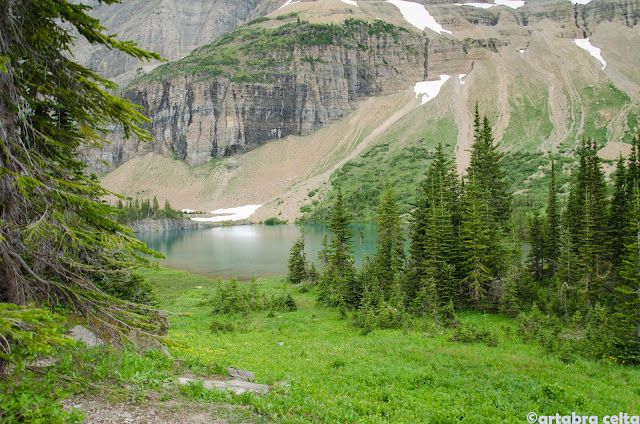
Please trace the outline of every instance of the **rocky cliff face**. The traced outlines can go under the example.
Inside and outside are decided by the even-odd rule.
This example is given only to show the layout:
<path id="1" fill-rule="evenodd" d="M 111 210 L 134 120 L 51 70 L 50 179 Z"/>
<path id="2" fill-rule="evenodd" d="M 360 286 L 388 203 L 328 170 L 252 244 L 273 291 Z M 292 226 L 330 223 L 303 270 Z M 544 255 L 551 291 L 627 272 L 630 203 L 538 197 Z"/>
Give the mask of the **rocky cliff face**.
<path id="1" fill-rule="evenodd" d="M 210 228 L 222 225 L 218 223 L 198 222 L 186 218 L 178 219 L 163 218 L 161 219 L 151 219 L 146 219 L 129 222 L 126 224 L 136 233 L 181 230 L 198 230 Z"/>
<path id="2" fill-rule="evenodd" d="M 134 40 L 141 48 L 160 53 L 166 60 L 176 60 L 187 55 L 195 48 L 211 42 L 221 35 L 227 33 L 252 20 L 263 16 L 278 8 L 281 2 L 277 0 L 216 0 L 204 1 L 162 0 L 128 0 L 111 6 L 84 0 L 95 8 L 90 14 L 99 19 L 102 25 L 109 29 L 109 33 L 115 33 L 123 40 Z M 103 48 L 97 48 L 80 38 L 74 52 L 78 61 L 99 71 L 100 74 L 124 86 L 143 71 L 149 71 L 160 64 L 157 62 L 143 63 L 126 55 Z"/>
<path id="3" fill-rule="evenodd" d="M 288 23 L 290 36 L 304 41 L 255 49 L 250 42 L 236 45 L 236 39 L 251 37 L 242 31 L 232 36 L 230 42 L 223 40 L 210 48 L 224 59 L 217 58 L 215 67 L 229 58 L 227 48 L 243 50 L 247 56 L 238 58 L 235 66 L 208 69 L 208 73 L 184 71 L 190 67 L 204 66 L 201 61 L 189 58 L 153 72 L 136 83 L 125 95 L 134 103 L 144 107 L 151 122 L 148 126 L 155 140 L 142 144 L 135 140 L 123 140 L 115 133 L 109 146 L 102 151 L 94 150 L 85 156 L 93 171 L 105 172 L 109 169 L 101 161 L 117 166 L 135 155 L 152 151 L 182 159 L 193 166 L 221 157 L 246 152 L 268 141 L 291 135 L 305 135 L 350 113 L 359 100 L 372 96 L 398 91 L 439 72 L 466 73 L 470 68 L 469 54 L 478 57 L 485 48 L 479 43 L 462 43 L 442 38 L 426 39 L 416 33 L 386 24 L 369 24 L 359 21 L 353 21 L 341 27 L 309 25 L 295 21 Z M 321 43 L 313 37 L 331 36 Z M 195 52 L 193 56 L 202 55 L 208 61 L 205 52 Z M 326 31 L 337 33 L 327 35 Z M 255 34 L 262 36 L 258 29 Z"/>
<path id="4" fill-rule="evenodd" d="M 635 27 L 639 18 L 640 0 L 597 0 L 584 5 L 576 5 L 564 0 L 530 0 L 521 8 L 495 7 L 485 9 L 442 2 L 428 7 L 439 23 L 453 31 L 453 36 L 441 36 L 429 30 L 422 33 L 387 24 L 382 20 L 346 21 L 338 25 L 309 25 L 297 15 L 263 18 L 195 51 L 185 58 L 160 67 L 135 81 L 125 96 L 146 109 L 154 141 L 147 143 L 122 139 L 116 130 L 105 149 L 85 152 L 84 157 L 93 172 L 105 172 L 114 167 L 139 154 L 154 152 L 184 160 L 194 166 L 221 157 L 246 152 L 268 141 L 291 135 L 304 135 L 350 113 L 360 99 L 403 89 L 421 80 L 435 79 L 441 74 L 466 74 L 471 70 L 474 61 L 500 54 L 503 48 L 526 49 L 535 31 L 551 31 L 556 38 L 587 38 L 596 26 L 606 21 Z M 275 8 L 280 2 L 253 0 L 242 6 L 233 6 L 239 15 L 250 16 Z M 361 0 L 358 13 L 366 12 L 367 2 Z M 164 0 L 160 3 L 168 7 L 174 1 Z M 375 9 L 379 13 L 380 3 L 371 2 Z M 398 12 L 389 5 L 389 12 Z"/>

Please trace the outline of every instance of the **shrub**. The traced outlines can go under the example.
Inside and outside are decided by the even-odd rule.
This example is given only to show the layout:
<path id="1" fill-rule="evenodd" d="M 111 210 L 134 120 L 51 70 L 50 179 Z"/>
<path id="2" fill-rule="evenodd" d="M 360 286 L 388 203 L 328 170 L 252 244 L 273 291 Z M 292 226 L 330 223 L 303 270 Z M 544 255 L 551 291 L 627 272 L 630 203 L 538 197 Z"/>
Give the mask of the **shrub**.
<path id="1" fill-rule="evenodd" d="M 286 311 L 293 311 L 297 309 L 297 304 L 284 285 L 281 293 L 275 296 L 268 297 L 265 293 L 260 291 L 254 278 L 248 288 L 239 285 L 235 276 L 226 285 L 219 282 L 215 292 L 211 299 L 201 304 L 213 306 L 212 313 L 217 315 L 222 314 L 246 313 L 267 310 Z"/>
<path id="2" fill-rule="evenodd" d="M 234 332 L 236 328 L 233 322 L 226 320 L 222 320 L 214 319 L 211 323 L 209 328 L 212 333 L 229 333 Z"/>
<path id="3" fill-rule="evenodd" d="M 14 304 L 0 303 L 0 333 L 3 337 L 0 346 L 0 376 L 7 362 L 14 363 L 19 369 L 23 367 L 25 362 L 32 360 L 41 355 L 53 354 L 58 346 L 71 346 L 73 341 L 63 336 L 62 317 L 39 308 L 27 307 L 22 307 Z"/>
<path id="4" fill-rule="evenodd" d="M 264 220 L 263 224 L 266 225 L 271 226 L 288 224 L 286 223 L 289 221 L 285 220 L 280 220 L 279 218 L 275 217 L 271 217 Z"/>

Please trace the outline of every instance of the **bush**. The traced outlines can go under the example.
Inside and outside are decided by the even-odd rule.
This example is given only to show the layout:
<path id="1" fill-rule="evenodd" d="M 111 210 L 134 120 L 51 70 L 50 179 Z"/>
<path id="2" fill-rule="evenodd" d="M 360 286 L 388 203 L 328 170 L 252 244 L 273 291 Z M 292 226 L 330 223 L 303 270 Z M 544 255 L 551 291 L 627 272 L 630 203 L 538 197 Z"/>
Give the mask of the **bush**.
<path id="1" fill-rule="evenodd" d="M 483 331 L 479 330 L 474 326 L 470 324 L 459 324 L 451 338 L 452 341 L 466 343 L 473 343 L 484 342 L 487 346 L 492 347 L 498 346 L 499 338 L 498 334 L 487 329 Z"/>
<path id="2" fill-rule="evenodd" d="M 20 375 L 15 381 L 4 381 L 0 386 L 0 422 L 7 424 L 22 423 L 45 423 L 49 424 L 68 423 L 78 423 L 83 421 L 85 413 L 77 411 L 65 412 L 59 401 L 65 397 L 56 377 L 48 374 L 41 378 L 29 372 Z"/>
<path id="3" fill-rule="evenodd" d="M 287 312 L 297 310 L 297 306 L 294 299 L 284 285 L 281 293 L 277 295 L 268 297 L 265 293 L 260 290 L 254 278 L 248 288 L 239 285 L 235 276 L 226 285 L 219 282 L 213 297 L 200 305 L 209 305 L 213 306 L 212 314 L 228 314 L 256 312 L 266 310 L 271 310 Z"/>
<path id="4" fill-rule="evenodd" d="M 266 225 L 271 226 L 288 224 L 286 223 L 289 221 L 285 220 L 281 220 L 275 217 L 271 217 L 264 220 L 263 224 Z"/>
<path id="5" fill-rule="evenodd" d="M 97 282 L 97 286 L 106 293 L 120 299 L 135 303 L 153 306 L 157 305 L 157 300 L 153 291 L 153 286 L 141 276 L 137 274 L 132 274 L 127 276 L 119 274 L 120 275 L 109 275 L 103 280 Z"/>
<path id="6" fill-rule="evenodd" d="M 209 328 L 212 333 L 233 333 L 236 329 L 235 325 L 231 321 L 214 319 L 211 323 Z"/>
<path id="7" fill-rule="evenodd" d="M 15 364 L 19 369 L 24 367 L 24 363 L 32 360 L 41 355 L 53 354 L 58 346 L 68 346 L 75 344 L 73 340 L 64 337 L 62 325 L 64 320 L 62 317 L 39 308 L 27 307 L 22 307 L 14 304 L 0 303 L 0 333 L 2 337 L 0 345 L 0 376 L 7 362 Z"/>

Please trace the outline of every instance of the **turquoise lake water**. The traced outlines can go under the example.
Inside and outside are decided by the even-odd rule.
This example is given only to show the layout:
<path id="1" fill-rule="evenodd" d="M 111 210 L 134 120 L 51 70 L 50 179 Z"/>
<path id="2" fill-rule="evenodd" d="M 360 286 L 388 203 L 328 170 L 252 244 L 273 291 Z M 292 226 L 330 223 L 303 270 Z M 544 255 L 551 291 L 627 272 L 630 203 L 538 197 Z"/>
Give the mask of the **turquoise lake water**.
<path id="1" fill-rule="evenodd" d="M 229 278 L 234 274 L 241 280 L 249 280 L 253 274 L 256 278 L 286 275 L 287 271 L 288 256 L 293 243 L 300 236 L 302 227 L 294 225 L 266 226 L 261 225 L 219 227 L 203 230 L 152 232 L 137 234 L 138 238 L 155 250 L 165 255 L 166 259 L 157 261 L 162 265 L 170 268 L 184 270 L 213 277 Z M 353 245 L 356 264 L 360 265 L 365 254 L 371 256 L 375 253 L 375 224 L 352 224 L 354 234 Z M 305 225 L 305 250 L 308 261 L 317 261 L 317 255 L 322 246 L 322 240 L 325 234 L 331 234 L 326 225 Z"/>

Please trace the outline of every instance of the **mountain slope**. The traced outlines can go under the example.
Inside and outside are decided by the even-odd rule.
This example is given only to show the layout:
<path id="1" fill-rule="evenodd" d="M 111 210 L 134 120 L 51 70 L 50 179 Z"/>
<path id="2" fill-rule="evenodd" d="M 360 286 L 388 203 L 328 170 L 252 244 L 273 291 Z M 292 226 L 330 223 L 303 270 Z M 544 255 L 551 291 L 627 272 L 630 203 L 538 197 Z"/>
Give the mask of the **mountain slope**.
<path id="1" fill-rule="evenodd" d="M 122 40 L 133 40 L 142 48 L 160 53 L 166 60 L 176 60 L 187 55 L 194 49 L 208 43 L 251 20 L 264 16 L 279 7 L 280 0 L 212 0 L 199 2 L 175 0 L 128 0 L 118 4 L 110 5 L 101 4 L 96 1 L 82 1 L 94 7 L 91 15 L 99 19 L 102 25 L 109 29 L 109 33 L 117 33 Z M 160 64 L 156 61 L 149 63 L 141 63 L 127 55 L 101 48 L 97 48 L 80 37 L 74 53 L 78 61 L 99 71 L 104 76 L 124 86 L 141 73 L 148 72 Z"/>
<path id="2" fill-rule="evenodd" d="M 155 193 L 182 207 L 202 210 L 246 204 L 267 204 L 257 212 L 256 219 L 279 214 L 290 219 L 301 215 L 300 205 L 318 203 L 310 218 L 323 219 L 330 196 L 329 180 L 346 185 L 346 196 L 356 217 L 369 220 L 385 178 L 398 186 L 405 212 L 410 208 L 413 183 L 421 178 L 438 141 L 456 154 L 459 170 L 466 167 L 471 139 L 471 111 L 476 100 L 494 125 L 494 132 L 504 150 L 511 175 L 516 190 L 542 191 L 546 151 L 562 156 L 568 167 L 576 140 L 588 135 L 607 145 L 601 154 L 611 161 L 625 146 L 629 132 L 637 128 L 639 89 L 639 58 L 638 1 L 595 0 L 584 6 L 562 1 L 530 1 L 517 10 L 499 5 L 488 9 L 443 3 L 426 7 L 442 27 L 441 35 L 428 28 L 421 34 L 393 3 L 359 1 L 357 7 L 338 0 L 293 3 L 197 51 L 181 61 L 164 66 L 133 83 L 129 96 L 149 108 L 155 142 L 145 145 L 117 140 L 101 156 L 115 165 L 133 159 L 104 178 L 106 186 L 129 195 Z M 132 180 L 144 162 L 138 156 L 152 152 L 173 156 L 195 165 L 188 183 L 202 187 L 187 194 L 175 180 L 171 189 L 154 187 L 154 181 Z M 440 80 L 440 75 L 449 75 L 436 97 L 423 105 L 409 92 L 418 80 Z M 573 40 L 587 36 L 591 45 L 599 47 L 606 67 Z M 162 160 L 164 169 L 189 169 L 184 163 Z M 205 165 L 212 158 L 247 151 L 260 145 L 254 151 Z M 310 44 L 322 30 L 331 34 L 330 42 Z M 251 34 L 281 32 L 279 37 L 259 41 Z M 299 93 L 307 89 L 305 100 L 283 100 L 292 93 Z M 375 20 L 380 16 L 395 27 Z M 222 101 L 212 94 L 223 92 Z M 265 142 L 289 134 L 285 139 Z"/>

